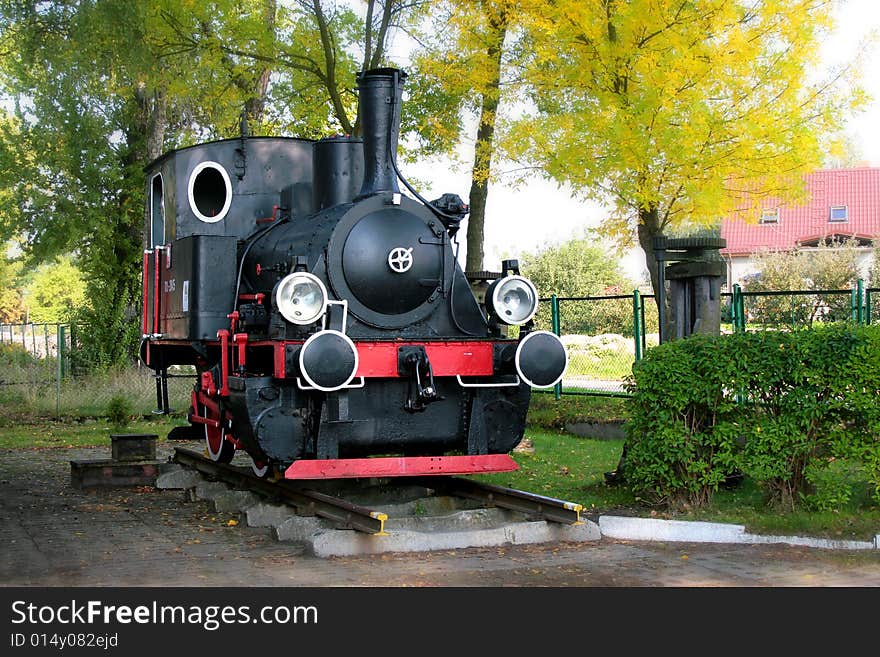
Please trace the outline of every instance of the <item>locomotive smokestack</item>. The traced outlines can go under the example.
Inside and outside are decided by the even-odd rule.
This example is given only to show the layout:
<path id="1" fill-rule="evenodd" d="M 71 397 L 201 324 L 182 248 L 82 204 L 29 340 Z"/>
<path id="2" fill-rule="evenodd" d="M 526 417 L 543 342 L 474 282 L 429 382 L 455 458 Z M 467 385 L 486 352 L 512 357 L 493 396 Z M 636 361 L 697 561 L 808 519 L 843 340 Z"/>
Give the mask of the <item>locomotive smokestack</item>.
<path id="1" fill-rule="evenodd" d="M 380 68 L 358 73 L 357 78 L 359 98 L 359 111 L 364 154 L 364 178 L 360 194 L 361 198 L 381 191 L 388 191 L 399 193 L 396 174 L 392 165 L 392 158 L 396 158 L 400 124 L 400 105 L 406 72 L 392 68 Z"/>

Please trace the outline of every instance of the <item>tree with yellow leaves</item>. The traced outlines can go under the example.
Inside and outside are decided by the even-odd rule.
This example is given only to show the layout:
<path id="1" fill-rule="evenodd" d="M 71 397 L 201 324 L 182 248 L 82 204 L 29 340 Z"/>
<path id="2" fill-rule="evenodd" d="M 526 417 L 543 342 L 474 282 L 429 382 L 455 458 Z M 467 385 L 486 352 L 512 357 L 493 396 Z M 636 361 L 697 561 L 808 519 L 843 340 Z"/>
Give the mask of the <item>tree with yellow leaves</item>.
<path id="1" fill-rule="evenodd" d="M 653 238 L 683 224 L 708 226 L 737 209 L 753 208 L 763 195 L 797 194 L 801 174 L 820 164 L 825 151 L 824 137 L 838 129 L 844 112 L 861 101 L 859 89 L 845 86 L 842 72 L 818 82 L 809 73 L 817 65 L 820 39 L 831 27 L 833 2 L 816 0 L 586 0 L 522 1 L 523 20 L 533 46 L 524 73 L 532 88 L 534 107 L 518 124 L 519 158 L 538 164 L 548 176 L 571 184 L 586 197 L 613 202 L 616 213 L 605 225 L 606 232 L 626 239 L 635 233 L 647 256 L 652 283 L 657 290 L 658 267 L 652 248 Z"/>

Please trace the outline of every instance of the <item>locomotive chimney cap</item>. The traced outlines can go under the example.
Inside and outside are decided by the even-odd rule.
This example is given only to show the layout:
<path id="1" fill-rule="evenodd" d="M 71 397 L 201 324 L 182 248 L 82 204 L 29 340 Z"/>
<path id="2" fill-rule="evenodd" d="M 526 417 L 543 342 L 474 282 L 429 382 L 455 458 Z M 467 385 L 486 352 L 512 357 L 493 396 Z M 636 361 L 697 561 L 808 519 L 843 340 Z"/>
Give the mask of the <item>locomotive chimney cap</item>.
<path id="1" fill-rule="evenodd" d="M 364 77 L 388 77 L 396 75 L 399 79 L 404 80 L 408 77 L 408 74 L 403 70 L 392 67 L 384 67 L 361 71 L 356 73 L 356 81 L 360 82 Z"/>

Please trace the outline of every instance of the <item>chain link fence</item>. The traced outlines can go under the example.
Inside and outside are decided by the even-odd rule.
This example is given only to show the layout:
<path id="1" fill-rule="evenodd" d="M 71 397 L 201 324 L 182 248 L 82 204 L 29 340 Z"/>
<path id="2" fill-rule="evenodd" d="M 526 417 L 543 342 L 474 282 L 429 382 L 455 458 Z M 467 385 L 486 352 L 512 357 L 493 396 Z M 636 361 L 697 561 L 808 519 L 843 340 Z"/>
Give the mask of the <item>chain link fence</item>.
<path id="1" fill-rule="evenodd" d="M 78 344 L 76 327 L 68 324 L 0 324 L 0 409 L 18 413 L 27 412 L 60 416 L 104 416 L 112 399 L 123 398 L 135 414 L 144 415 L 159 411 L 162 405 L 157 396 L 157 381 L 153 371 L 136 363 L 127 367 L 107 369 L 88 362 L 87 352 Z M 190 404 L 190 395 L 196 375 L 193 368 L 173 367 L 169 369 L 168 396 L 171 411 L 186 411 Z"/>

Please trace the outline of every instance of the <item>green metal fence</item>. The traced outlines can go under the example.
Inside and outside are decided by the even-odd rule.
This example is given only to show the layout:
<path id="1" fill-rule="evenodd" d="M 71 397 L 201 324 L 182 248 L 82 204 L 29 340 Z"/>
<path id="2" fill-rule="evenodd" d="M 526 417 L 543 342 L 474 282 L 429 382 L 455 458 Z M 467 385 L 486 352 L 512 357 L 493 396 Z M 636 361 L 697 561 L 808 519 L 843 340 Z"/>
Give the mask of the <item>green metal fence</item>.
<path id="1" fill-rule="evenodd" d="M 538 328 L 550 330 L 560 337 L 567 350 L 569 362 L 566 374 L 561 382 L 554 387 L 553 393 L 557 399 L 563 394 L 580 395 L 626 396 L 625 379 L 631 372 L 633 363 L 642 357 L 646 349 L 658 342 L 657 314 L 651 303 L 646 313 L 646 301 L 653 299 L 653 295 L 644 295 L 636 290 L 632 294 L 582 297 L 558 297 L 554 295 L 541 300 L 540 311 L 536 320 Z"/>
<path id="2" fill-rule="evenodd" d="M 858 280 L 852 289 L 828 290 L 760 291 L 745 291 L 736 283 L 732 292 L 723 294 L 722 318 L 729 319 L 731 330 L 736 331 L 781 330 L 797 328 L 808 328 L 817 323 L 849 321 L 867 325 L 879 317 L 877 304 L 878 288 L 867 288 L 862 280 Z"/>

